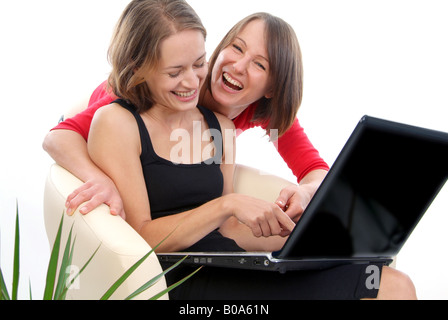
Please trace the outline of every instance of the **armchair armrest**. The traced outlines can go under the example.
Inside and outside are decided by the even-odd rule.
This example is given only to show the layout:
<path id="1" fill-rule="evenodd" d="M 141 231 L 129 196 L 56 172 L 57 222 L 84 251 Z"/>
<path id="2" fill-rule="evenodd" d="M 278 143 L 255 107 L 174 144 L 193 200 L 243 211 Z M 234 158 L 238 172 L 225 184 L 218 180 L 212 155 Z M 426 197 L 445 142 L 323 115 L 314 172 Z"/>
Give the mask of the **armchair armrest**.
<path id="1" fill-rule="evenodd" d="M 67 197 L 73 190 L 82 185 L 81 181 L 61 167 L 55 164 L 50 169 L 45 186 L 44 207 L 45 225 L 51 247 L 55 239 L 61 216 L 64 220 L 62 243 L 66 241 L 71 227 L 76 238 L 75 243 L 73 261 L 74 268 L 80 269 L 98 247 L 100 248 L 88 267 L 84 270 L 79 279 L 67 293 L 67 299 L 99 299 L 120 276 L 137 261 L 151 250 L 146 241 L 120 217 L 111 215 L 108 206 L 102 205 L 87 215 L 83 215 L 76 211 L 71 217 L 65 214 L 65 202 Z M 155 254 L 151 254 L 139 267 L 120 287 L 113 295 L 111 299 L 123 299 L 133 292 L 150 279 L 161 273 L 162 269 Z M 151 288 L 136 298 L 143 299 L 148 299 L 166 288 L 166 283 L 163 277 Z M 167 294 L 162 299 L 168 299 Z"/>

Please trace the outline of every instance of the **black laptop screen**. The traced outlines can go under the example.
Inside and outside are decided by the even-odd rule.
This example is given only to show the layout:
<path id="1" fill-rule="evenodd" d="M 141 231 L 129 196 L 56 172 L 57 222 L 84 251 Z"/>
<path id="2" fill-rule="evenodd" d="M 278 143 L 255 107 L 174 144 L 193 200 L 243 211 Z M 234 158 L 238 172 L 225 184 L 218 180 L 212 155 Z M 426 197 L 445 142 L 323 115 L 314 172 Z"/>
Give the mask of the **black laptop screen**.
<path id="1" fill-rule="evenodd" d="M 388 256 L 395 256 L 444 184 L 448 176 L 448 134 L 389 122 L 367 117 L 360 122 L 302 217 L 283 250 L 279 253 L 279 257 L 312 258 L 326 258 Z"/>

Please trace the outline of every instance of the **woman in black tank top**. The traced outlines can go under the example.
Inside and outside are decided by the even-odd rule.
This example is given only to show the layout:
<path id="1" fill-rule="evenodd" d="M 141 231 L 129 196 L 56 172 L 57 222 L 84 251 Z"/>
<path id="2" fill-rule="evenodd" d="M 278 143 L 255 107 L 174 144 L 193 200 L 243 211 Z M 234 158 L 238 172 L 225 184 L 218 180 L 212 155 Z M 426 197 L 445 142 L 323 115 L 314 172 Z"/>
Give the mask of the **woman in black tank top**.
<path id="1" fill-rule="evenodd" d="M 135 229 L 154 247 L 176 228 L 174 233 L 159 246 L 158 251 L 178 251 L 190 248 L 198 250 L 213 247 L 207 242 L 212 240 L 214 249 L 231 250 L 274 250 L 281 247 L 285 239 L 274 235 L 287 236 L 295 225 L 289 216 L 273 203 L 233 193 L 234 147 L 234 126 L 231 120 L 197 105 L 201 88 L 207 75 L 205 44 L 205 31 L 195 13 L 183 0 L 132 2 L 120 20 L 109 51 L 112 70 L 109 81 L 112 91 L 121 98 L 109 106 L 98 110 L 92 123 L 89 139 L 89 152 L 92 160 L 113 179 L 122 197 L 127 221 Z M 145 55 L 141 54 L 141 46 L 151 48 Z M 259 240 L 260 236 L 266 237 L 262 244 Z M 142 22 L 138 19 L 143 16 L 147 17 Z M 166 7 L 161 11 L 162 1 Z M 216 243 L 222 243 L 218 249 Z"/>
<path id="2" fill-rule="evenodd" d="M 196 164 L 179 164 L 160 157 L 154 150 L 149 133 L 142 118 L 134 106 L 121 99 L 115 102 L 131 112 L 135 118 L 138 126 L 142 148 L 141 157 L 142 168 L 145 179 L 148 196 L 151 202 L 151 217 L 155 219 L 196 208 L 205 203 L 220 197 L 223 192 L 223 176 L 220 168 L 223 149 L 222 143 L 218 143 L 222 134 L 221 127 L 215 114 L 210 110 L 200 106 L 197 107 L 202 113 L 209 128 L 214 132 L 216 137 L 213 142 L 217 151 L 213 157 Z M 243 251 L 232 239 L 224 238 L 219 231 L 215 230 L 184 251 L 210 251 L 214 250 L 225 251 Z"/>

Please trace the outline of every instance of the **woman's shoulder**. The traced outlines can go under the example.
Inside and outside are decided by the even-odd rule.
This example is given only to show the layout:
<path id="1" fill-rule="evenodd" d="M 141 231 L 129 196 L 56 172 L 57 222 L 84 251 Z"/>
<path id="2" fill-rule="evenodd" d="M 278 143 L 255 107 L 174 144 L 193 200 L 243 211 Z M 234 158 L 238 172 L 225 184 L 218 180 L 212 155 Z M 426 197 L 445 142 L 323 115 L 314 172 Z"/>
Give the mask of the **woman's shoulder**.
<path id="1" fill-rule="evenodd" d="M 114 101 L 114 102 L 111 103 L 102 107 L 97 110 L 96 109 L 95 116 L 93 116 L 97 118 L 112 117 L 117 116 L 125 113 L 126 109 L 125 109 L 118 103 Z"/>
<path id="2" fill-rule="evenodd" d="M 103 144 L 106 146 L 112 146 L 124 154 L 133 154 L 140 155 L 141 151 L 139 127 L 133 115 L 123 107 L 116 103 L 112 103 L 101 108 L 95 113 L 89 135 L 88 141 L 92 144 L 98 147 L 98 144 Z"/>
<path id="3" fill-rule="evenodd" d="M 208 121 L 213 118 L 215 118 L 218 122 L 221 128 L 221 130 L 226 129 L 234 129 L 235 127 L 232 121 L 223 115 L 219 113 L 212 111 L 209 109 L 205 107 L 199 105 L 198 107 L 201 112 L 204 116 L 206 120 L 207 121 Z"/>
<path id="4" fill-rule="evenodd" d="M 220 124 L 222 129 L 235 129 L 235 126 L 232 120 L 231 120 L 225 116 L 219 113 L 214 112 L 214 113 L 218 120 Z"/>
<path id="5" fill-rule="evenodd" d="M 235 129 L 235 125 L 234 125 L 232 120 L 221 114 L 216 112 L 213 112 L 213 113 L 218 121 L 222 131 L 227 130 L 225 129 L 230 129 L 234 130 Z"/>
<path id="6" fill-rule="evenodd" d="M 96 123 L 96 125 L 108 126 L 115 129 L 121 131 L 127 128 L 136 126 L 136 122 L 134 117 L 131 112 L 123 107 L 123 106 L 116 102 L 112 102 L 111 104 L 101 107 L 95 113 L 92 124 Z"/>

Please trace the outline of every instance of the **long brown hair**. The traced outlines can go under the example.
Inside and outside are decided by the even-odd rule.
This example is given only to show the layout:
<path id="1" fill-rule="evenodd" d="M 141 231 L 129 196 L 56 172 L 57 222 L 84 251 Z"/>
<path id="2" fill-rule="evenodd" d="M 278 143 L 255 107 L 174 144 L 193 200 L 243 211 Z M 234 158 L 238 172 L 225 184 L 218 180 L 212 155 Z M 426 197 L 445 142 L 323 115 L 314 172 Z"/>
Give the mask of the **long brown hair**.
<path id="1" fill-rule="evenodd" d="M 122 14 L 116 26 L 108 52 L 109 60 L 112 66 L 112 70 L 108 80 L 109 88 L 115 95 L 128 101 L 137 107 L 138 112 L 143 112 L 154 106 L 149 88 L 144 80 L 143 74 L 154 68 L 160 59 L 160 48 L 161 42 L 170 36 L 178 32 L 191 29 L 198 30 L 206 37 L 206 30 L 197 14 L 185 0 L 132 0 Z"/>
<path id="2" fill-rule="evenodd" d="M 265 22 L 266 39 L 269 63 L 270 69 L 269 80 L 272 90 L 272 98 L 268 98 L 262 97 L 258 102 L 252 121 L 266 124 L 268 132 L 272 129 L 277 129 L 279 137 L 287 131 L 292 125 L 302 101 L 303 91 L 303 69 L 301 49 L 295 33 L 291 26 L 283 20 L 268 13 L 261 12 L 250 15 L 236 24 L 226 35 L 215 50 L 210 59 L 209 64 L 209 70 L 212 71 L 215 63 L 221 51 L 230 45 L 245 26 L 252 21 L 259 19 Z M 210 91 L 211 89 L 211 75 L 209 74 L 205 84 Z"/>

